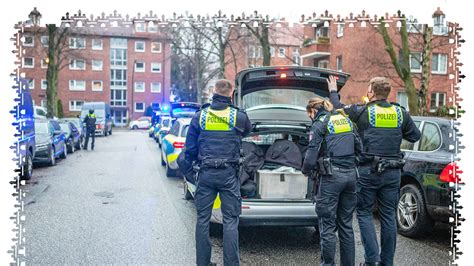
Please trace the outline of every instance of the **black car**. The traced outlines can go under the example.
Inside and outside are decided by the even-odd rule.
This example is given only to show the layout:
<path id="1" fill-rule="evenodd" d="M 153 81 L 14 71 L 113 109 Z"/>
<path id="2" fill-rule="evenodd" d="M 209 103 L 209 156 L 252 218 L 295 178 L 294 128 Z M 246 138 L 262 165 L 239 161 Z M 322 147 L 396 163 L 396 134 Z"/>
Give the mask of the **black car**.
<path id="1" fill-rule="evenodd" d="M 447 119 L 432 117 L 413 117 L 414 122 L 419 128 L 422 133 L 421 139 L 417 143 L 402 142 L 401 148 L 406 154 L 405 158 L 406 162 L 402 174 L 400 196 L 397 213 L 398 230 L 400 234 L 410 237 L 414 237 L 429 233 L 435 222 L 449 222 L 449 217 L 454 216 L 453 211 L 448 208 L 451 202 L 451 194 L 455 188 L 449 186 L 449 182 L 456 182 L 456 174 L 451 171 L 458 167 L 454 161 L 456 142 L 456 133 L 453 127 L 453 121 Z"/>
<path id="2" fill-rule="evenodd" d="M 81 135 L 79 131 L 74 124 L 75 123 L 69 122 L 59 122 L 60 126 L 62 130 L 65 134 L 66 139 L 67 151 L 69 153 L 73 153 L 77 150 L 81 150 Z"/>
<path id="3" fill-rule="evenodd" d="M 36 144 L 36 151 L 35 156 L 33 160 L 36 163 L 46 163 L 53 167 L 56 163 L 56 159 L 61 158 L 65 159 L 67 156 L 66 137 L 59 124 L 57 121 L 45 119 L 37 119 L 35 122 Z"/>

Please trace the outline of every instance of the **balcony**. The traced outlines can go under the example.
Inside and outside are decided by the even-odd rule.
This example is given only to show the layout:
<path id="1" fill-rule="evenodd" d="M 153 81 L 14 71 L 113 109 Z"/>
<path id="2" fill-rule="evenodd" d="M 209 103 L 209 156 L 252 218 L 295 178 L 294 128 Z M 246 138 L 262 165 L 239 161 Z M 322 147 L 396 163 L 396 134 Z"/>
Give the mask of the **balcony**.
<path id="1" fill-rule="evenodd" d="M 304 59 L 312 59 L 326 56 L 330 55 L 330 38 L 325 36 L 320 36 L 315 39 L 311 39 L 309 38 L 304 41 L 302 46 L 301 53 L 301 58 Z"/>

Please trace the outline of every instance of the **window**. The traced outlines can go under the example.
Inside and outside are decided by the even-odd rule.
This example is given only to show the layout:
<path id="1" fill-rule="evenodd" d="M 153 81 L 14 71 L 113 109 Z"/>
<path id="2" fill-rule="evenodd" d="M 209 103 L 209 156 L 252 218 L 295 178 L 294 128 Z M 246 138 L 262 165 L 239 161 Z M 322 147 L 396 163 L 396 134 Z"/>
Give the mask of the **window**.
<path id="1" fill-rule="evenodd" d="M 179 134 L 180 124 L 177 120 L 172 126 L 169 132 L 169 134 L 176 136 Z"/>
<path id="2" fill-rule="evenodd" d="M 151 63 L 151 72 L 154 73 L 161 73 L 161 63 L 158 63 L 154 62 L 156 63 Z"/>
<path id="3" fill-rule="evenodd" d="M 27 78 L 28 86 L 29 89 L 34 89 L 34 85 L 35 85 L 34 79 L 30 78 Z"/>
<path id="4" fill-rule="evenodd" d="M 134 85 L 134 91 L 137 92 L 145 92 L 145 83 L 143 82 L 135 82 Z"/>
<path id="5" fill-rule="evenodd" d="M 145 62 L 137 61 L 139 62 L 135 62 L 135 71 L 138 72 L 145 72 Z"/>
<path id="6" fill-rule="evenodd" d="M 161 91 L 161 83 L 159 82 L 152 82 L 151 85 L 151 92 L 154 93 L 160 93 Z"/>
<path id="7" fill-rule="evenodd" d="M 152 42 L 151 45 L 151 52 L 154 53 L 161 53 L 162 45 L 160 42 Z"/>
<path id="8" fill-rule="evenodd" d="M 274 47 L 270 47 L 270 51 L 271 57 L 274 57 L 275 55 L 275 48 Z"/>
<path id="9" fill-rule="evenodd" d="M 145 104 L 142 102 L 136 102 L 135 105 L 135 112 L 144 112 L 145 110 Z"/>
<path id="10" fill-rule="evenodd" d="M 434 53 L 432 57 L 432 67 L 431 69 L 433 74 L 447 74 L 447 58 L 448 58 L 447 54 L 444 54 Z"/>
<path id="11" fill-rule="evenodd" d="M 127 39 L 125 38 L 111 38 L 111 40 L 110 44 L 111 48 L 118 48 L 127 49 Z"/>
<path id="12" fill-rule="evenodd" d="M 408 99 L 407 95 L 405 91 L 398 91 L 397 94 L 397 102 L 402 106 L 408 111 L 409 111 L 408 100 Z"/>
<path id="13" fill-rule="evenodd" d="M 189 125 L 185 125 L 181 132 L 181 137 L 186 138 L 189 127 Z"/>
<path id="14" fill-rule="evenodd" d="M 412 73 L 421 73 L 421 67 L 422 69 L 421 62 L 421 57 L 422 57 L 421 53 L 413 53 L 411 54 L 410 55 L 410 68 Z"/>
<path id="15" fill-rule="evenodd" d="M 158 28 L 157 24 L 152 21 L 151 20 L 148 24 L 148 32 L 158 32 Z"/>
<path id="16" fill-rule="evenodd" d="M 82 106 L 84 102 L 83 101 L 71 100 L 73 101 L 69 101 L 69 111 L 80 111 L 82 110 Z"/>
<path id="17" fill-rule="evenodd" d="M 69 83 L 69 89 L 73 91 L 85 91 L 86 88 L 86 84 L 84 80 L 70 80 Z"/>
<path id="18" fill-rule="evenodd" d="M 327 60 L 323 60 L 318 62 L 318 67 L 321 68 L 329 68 L 329 61 Z"/>
<path id="19" fill-rule="evenodd" d="M 414 149 L 414 145 L 415 143 L 410 142 L 404 139 L 403 138 L 400 149 L 403 150 L 412 150 Z M 414 121 L 414 123 L 418 129 L 421 123 L 420 121 Z"/>
<path id="20" fill-rule="evenodd" d="M 337 35 L 336 35 L 338 38 L 343 36 L 344 32 L 344 25 L 342 24 L 337 24 Z"/>
<path id="21" fill-rule="evenodd" d="M 48 100 L 45 99 L 41 100 L 40 105 L 42 107 L 46 108 L 47 106 L 47 101 Z M 46 116 L 46 112 L 42 111 L 44 110 L 38 109 L 37 112 L 40 115 Z"/>
<path id="22" fill-rule="evenodd" d="M 72 37 L 70 38 L 69 39 L 69 48 L 76 49 L 85 49 L 85 39 L 83 38 Z"/>
<path id="23" fill-rule="evenodd" d="M 441 137 L 440 132 L 437 125 L 430 122 L 425 122 L 423 129 L 421 138 L 420 143 L 419 151 L 433 151 L 438 149 L 441 145 Z"/>
<path id="24" fill-rule="evenodd" d="M 135 52 L 145 52 L 145 42 L 143 41 L 135 41 Z"/>
<path id="25" fill-rule="evenodd" d="M 103 89 L 103 81 L 97 80 L 93 81 L 92 82 L 92 91 L 102 91 Z"/>
<path id="26" fill-rule="evenodd" d="M 72 59 L 70 60 L 69 69 L 74 70 L 85 70 L 86 67 L 85 60 L 81 59 Z"/>
<path id="27" fill-rule="evenodd" d="M 101 39 L 92 39 L 92 50 L 102 50 L 103 48 L 103 40 Z"/>
<path id="28" fill-rule="evenodd" d="M 24 44 L 23 42 L 24 46 L 26 46 L 30 47 L 34 46 L 34 37 L 31 35 L 25 35 L 24 38 Z"/>
<path id="29" fill-rule="evenodd" d="M 34 68 L 34 58 L 32 57 L 24 57 L 23 60 L 23 67 L 26 68 Z"/>
<path id="30" fill-rule="evenodd" d="M 263 58 L 262 48 L 260 47 L 257 48 L 256 58 Z"/>
<path id="31" fill-rule="evenodd" d="M 446 94 L 441 92 L 433 92 L 435 93 L 431 93 L 430 109 L 432 112 L 436 111 L 437 108 L 442 107 L 446 105 Z"/>
<path id="32" fill-rule="evenodd" d="M 40 41 L 43 47 L 48 47 L 49 45 L 49 36 L 41 36 L 40 39 Z"/>
<path id="33" fill-rule="evenodd" d="M 342 71 L 342 55 L 338 56 L 336 58 L 336 67 L 337 71 Z"/>
<path id="34" fill-rule="evenodd" d="M 121 89 L 111 89 L 111 99 L 110 104 L 113 106 L 126 106 L 127 103 L 126 98 L 126 92 L 128 91 Z"/>
<path id="35" fill-rule="evenodd" d="M 40 59 L 41 64 L 41 68 L 44 69 L 48 68 L 48 64 L 46 63 L 46 59 L 42 59 L 41 61 Z"/>
<path id="36" fill-rule="evenodd" d="M 41 88 L 42 90 L 46 90 L 48 86 L 47 80 L 46 79 L 42 79 L 41 82 Z"/>
<path id="37" fill-rule="evenodd" d="M 286 56 L 286 49 L 282 47 L 280 47 L 279 50 L 278 57 L 281 57 L 282 58 Z"/>
<path id="38" fill-rule="evenodd" d="M 252 45 L 251 44 L 248 48 L 248 58 L 256 58 L 256 47 Z"/>
<path id="39" fill-rule="evenodd" d="M 111 86 L 121 86 L 123 87 L 127 85 L 127 74 L 125 69 L 111 69 Z"/>
<path id="40" fill-rule="evenodd" d="M 135 31 L 138 32 L 145 32 L 145 27 L 144 23 L 140 22 L 138 23 L 136 23 L 135 26 Z"/>
<path id="41" fill-rule="evenodd" d="M 112 67 L 126 67 L 127 61 L 127 50 L 125 49 L 111 49 L 110 54 L 110 63 Z"/>
<path id="42" fill-rule="evenodd" d="M 95 71 L 102 71 L 103 69 L 103 61 L 101 60 L 92 60 L 92 70 Z"/>

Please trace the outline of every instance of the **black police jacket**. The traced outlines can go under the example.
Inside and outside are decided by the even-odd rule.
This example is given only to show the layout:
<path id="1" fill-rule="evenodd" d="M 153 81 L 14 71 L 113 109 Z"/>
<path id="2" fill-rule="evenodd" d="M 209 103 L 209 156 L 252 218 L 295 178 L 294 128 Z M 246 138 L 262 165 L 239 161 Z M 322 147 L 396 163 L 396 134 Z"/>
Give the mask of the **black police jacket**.
<path id="1" fill-rule="evenodd" d="M 201 111 L 209 107 L 214 110 L 225 110 L 230 106 L 237 109 L 238 108 L 232 106 L 230 97 L 225 97 L 217 94 L 213 96 L 212 104 L 207 104 L 203 105 L 200 111 L 196 112 L 191 121 L 186 138 L 185 147 L 185 160 L 192 164 L 192 162 L 198 161 L 204 157 L 208 157 L 225 159 L 240 158 L 240 138 L 247 136 L 251 132 L 252 125 L 246 113 L 238 109 L 237 111 L 235 127 L 231 132 L 227 132 L 226 136 L 220 131 L 215 132 L 211 131 L 203 130 L 200 124 Z M 237 145 L 231 140 L 239 138 L 238 148 L 234 146 Z M 227 136 L 232 134 L 234 136 Z"/>
<path id="2" fill-rule="evenodd" d="M 338 109 L 342 108 L 351 120 L 357 125 L 357 129 L 363 145 L 362 160 L 364 162 L 368 162 L 372 161 L 375 155 L 387 157 L 403 158 L 404 154 L 400 150 L 400 144 L 403 138 L 404 139 L 410 142 L 417 142 L 421 137 L 421 133 L 409 114 L 402 106 L 401 108 L 401 126 L 396 130 L 387 130 L 383 128 L 374 128 L 369 121 L 368 111 L 368 107 L 372 105 L 377 105 L 383 107 L 389 107 L 393 105 L 399 105 L 394 103 L 390 103 L 385 100 L 379 100 L 373 101 L 365 105 L 359 105 L 355 104 L 349 105 L 345 105 L 340 102 L 338 93 L 334 91 L 330 93 L 330 100 L 334 107 Z"/>
<path id="3" fill-rule="evenodd" d="M 94 132 L 96 128 L 96 118 L 95 114 L 88 114 L 84 119 L 83 123 L 87 124 L 86 125 L 86 130 L 90 132 Z"/>
<path id="4" fill-rule="evenodd" d="M 310 131 L 310 140 L 303 163 L 302 174 L 309 175 L 312 171 L 317 169 L 317 161 L 321 158 L 330 158 L 333 166 L 344 168 L 352 168 L 357 166 L 357 157 L 360 155 L 362 147 L 360 139 L 357 133 L 351 125 L 352 129 L 346 132 L 341 133 L 329 132 L 328 124 L 330 116 L 337 115 L 337 112 L 329 112 L 321 110 L 317 114 Z"/>

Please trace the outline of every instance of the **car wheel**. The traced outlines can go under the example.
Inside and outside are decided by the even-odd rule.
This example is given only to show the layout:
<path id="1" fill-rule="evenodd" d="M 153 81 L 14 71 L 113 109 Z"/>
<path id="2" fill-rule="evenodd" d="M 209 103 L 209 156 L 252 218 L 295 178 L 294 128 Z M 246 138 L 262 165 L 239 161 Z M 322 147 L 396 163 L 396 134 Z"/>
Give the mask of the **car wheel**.
<path id="1" fill-rule="evenodd" d="M 56 162 L 55 152 L 55 148 L 53 147 L 50 149 L 49 158 L 50 156 L 49 161 L 49 166 L 55 166 Z"/>
<path id="2" fill-rule="evenodd" d="M 112 135 L 112 127 L 109 132 L 109 135 Z"/>
<path id="3" fill-rule="evenodd" d="M 133 130 L 137 130 L 138 128 L 137 124 L 136 126 L 135 124 L 132 128 Z"/>
<path id="4" fill-rule="evenodd" d="M 175 177 L 176 175 L 176 170 L 174 170 L 169 167 L 169 164 L 166 164 L 165 166 L 166 172 L 166 176 L 169 177 Z"/>
<path id="5" fill-rule="evenodd" d="M 67 146 L 65 142 L 63 149 L 63 153 L 61 155 L 61 159 L 66 159 L 67 157 Z"/>
<path id="6" fill-rule="evenodd" d="M 408 184 L 401 188 L 399 201 L 397 208 L 397 214 L 398 232 L 402 235 L 409 237 L 417 237 L 431 231 L 434 223 L 429 216 L 426 209 L 426 205 L 421 190 L 416 185 Z"/>
<path id="7" fill-rule="evenodd" d="M 26 180 L 30 180 L 32 176 L 33 168 L 33 157 L 30 151 L 28 150 L 26 154 L 25 161 L 22 168 L 21 179 Z"/>
<path id="8" fill-rule="evenodd" d="M 191 193 L 188 188 L 187 182 L 185 180 L 184 182 L 184 196 L 185 200 L 189 200 L 193 199 L 193 197 Z"/>

